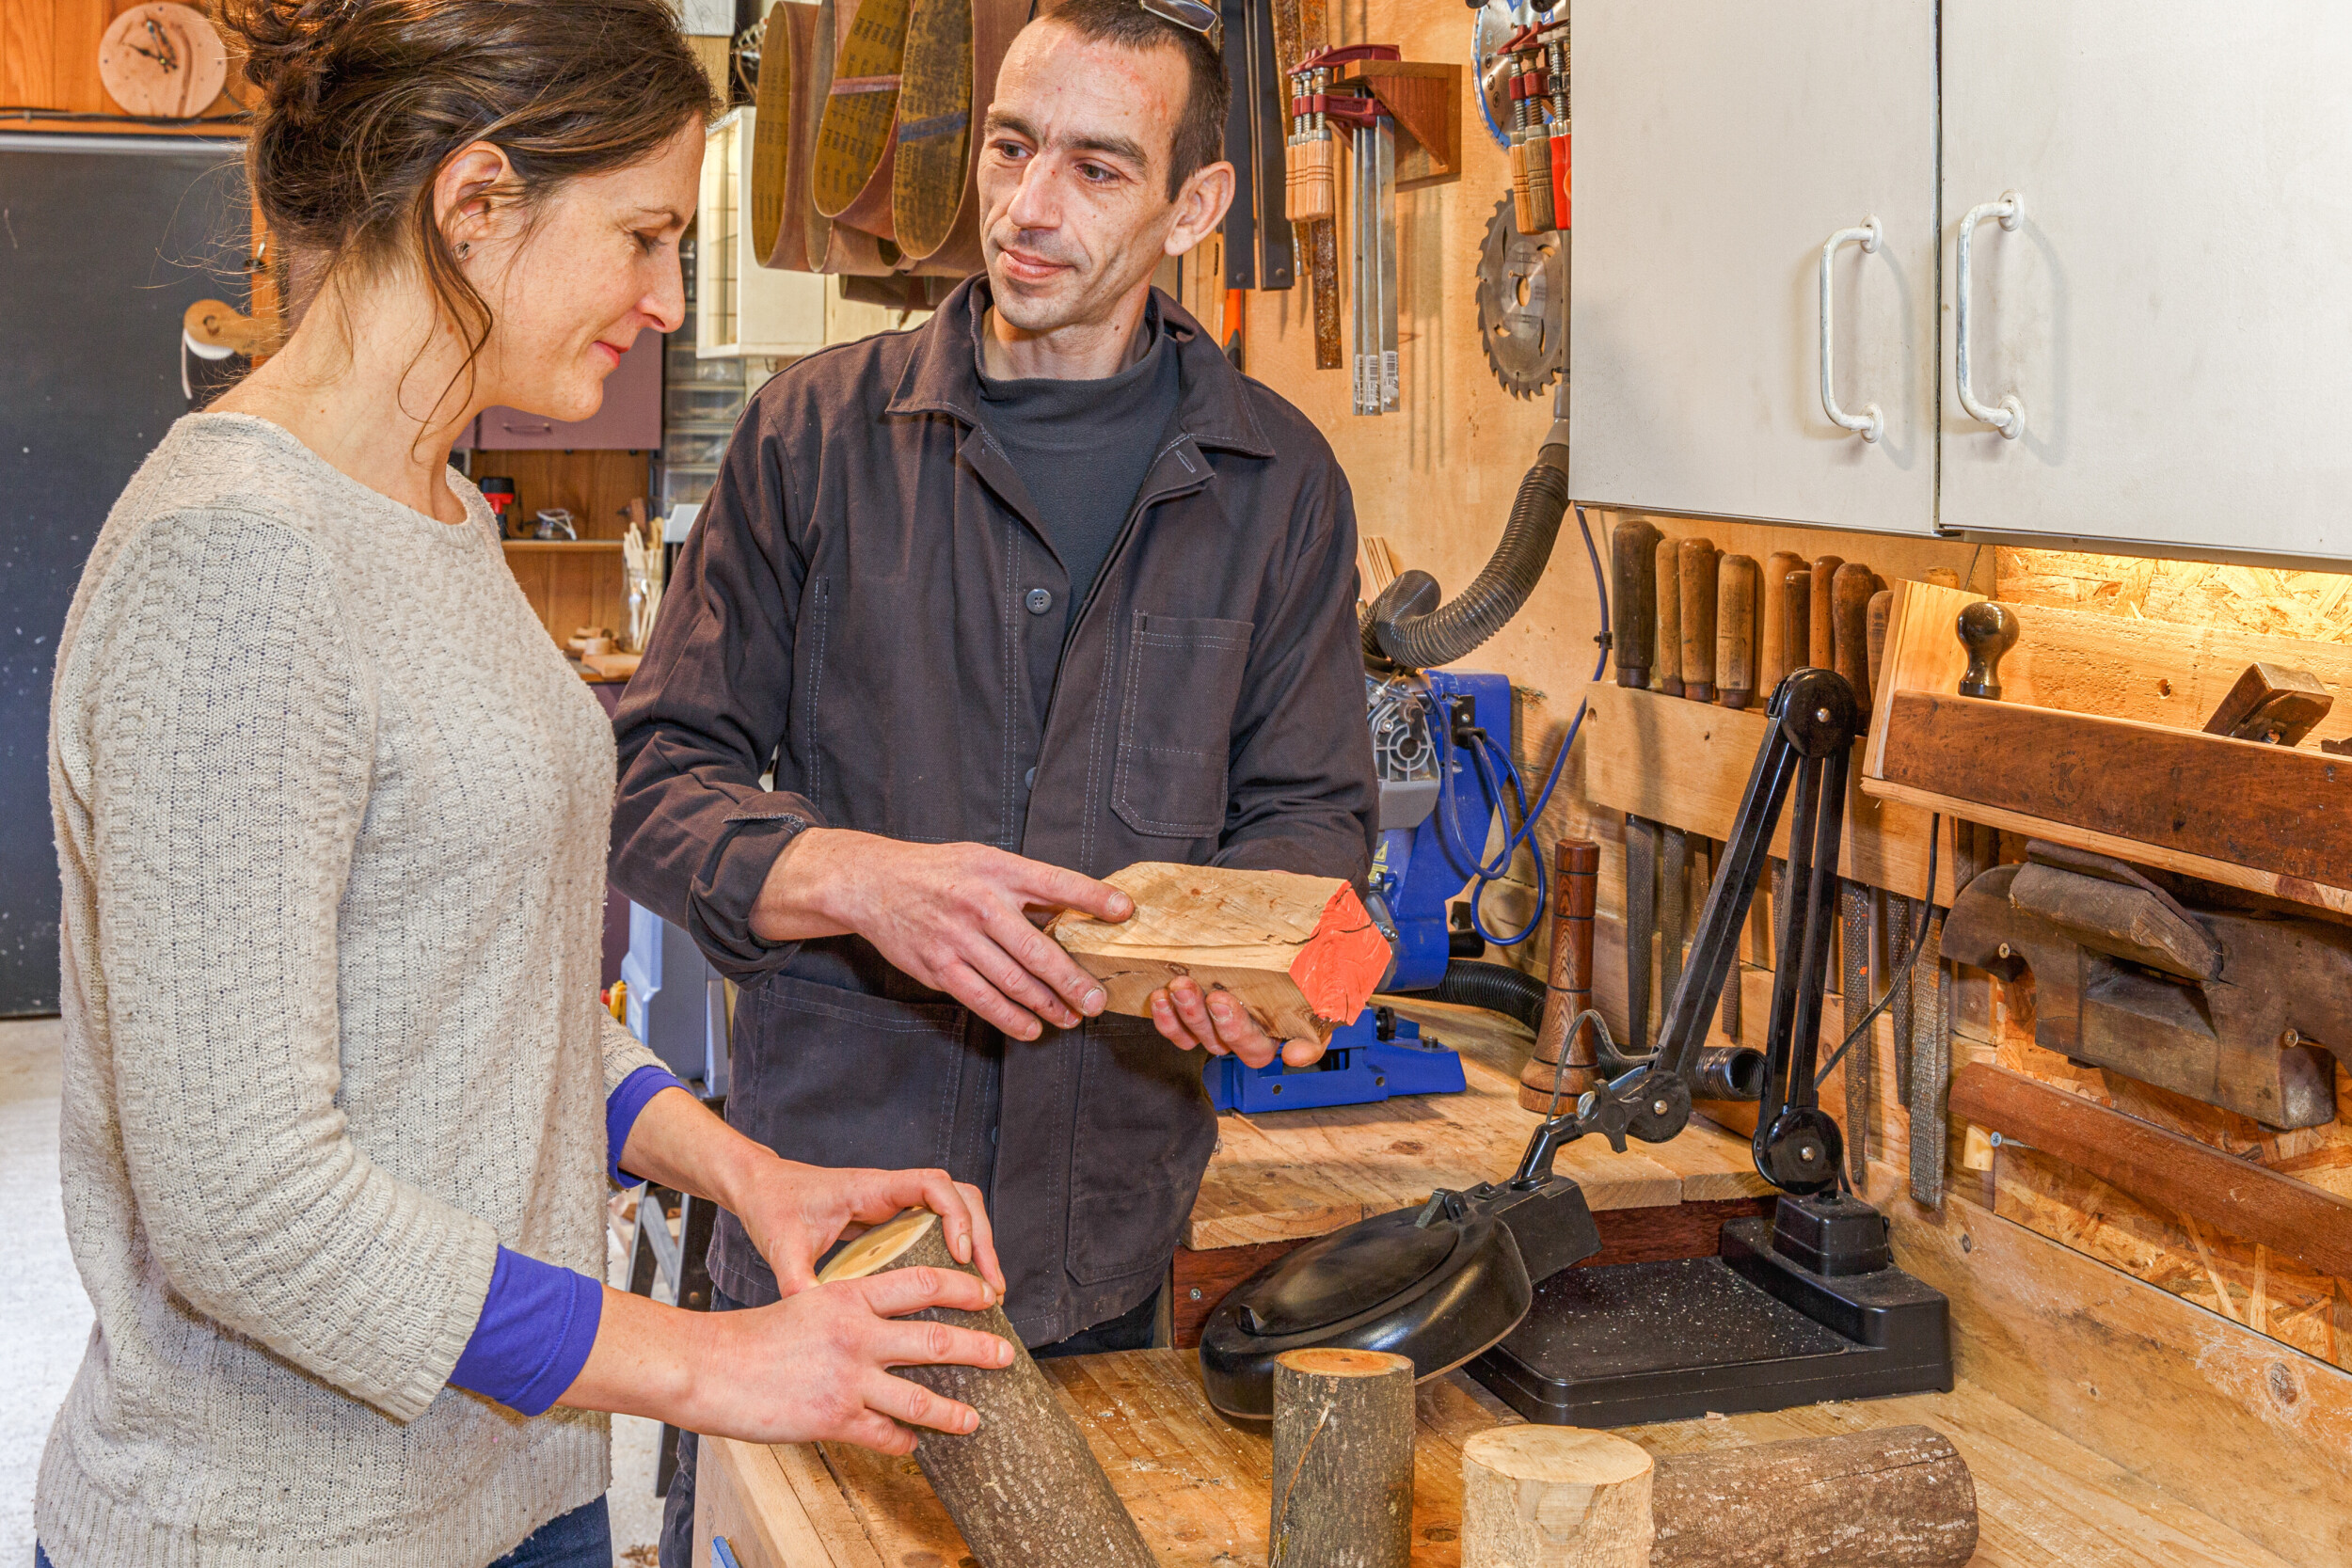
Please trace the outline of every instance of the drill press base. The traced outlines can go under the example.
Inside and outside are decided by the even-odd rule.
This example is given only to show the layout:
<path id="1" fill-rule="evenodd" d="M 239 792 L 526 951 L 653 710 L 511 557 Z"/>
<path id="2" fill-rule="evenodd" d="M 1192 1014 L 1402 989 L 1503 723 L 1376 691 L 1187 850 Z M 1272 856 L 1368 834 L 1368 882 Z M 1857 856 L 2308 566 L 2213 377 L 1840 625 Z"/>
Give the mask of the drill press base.
<path id="1" fill-rule="evenodd" d="M 1772 1221 L 1758 1217 L 1727 1222 L 1719 1257 L 1568 1269 L 1539 1284 L 1528 1317 L 1506 1339 L 1470 1364 L 1470 1373 L 1531 1421 L 1599 1428 L 1791 1407 L 1820 1402 L 1952 1389 L 1947 1302 L 1942 1293 L 1896 1268 L 1834 1277 L 1817 1274 L 1772 1249 Z"/>
<path id="2" fill-rule="evenodd" d="M 1334 1030 L 1322 1060 L 1309 1068 L 1286 1069 L 1279 1059 L 1263 1069 L 1251 1069 L 1235 1056 L 1214 1057 L 1204 1067 L 1204 1083 L 1216 1111 L 1252 1114 L 1380 1102 L 1395 1096 L 1464 1092 L 1467 1085 L 1459 1053 L 1434 1039 L 1423 1040 L 1418 1024 L 1384 1007 L 1367 1009 L 1356 1022 Z"/>

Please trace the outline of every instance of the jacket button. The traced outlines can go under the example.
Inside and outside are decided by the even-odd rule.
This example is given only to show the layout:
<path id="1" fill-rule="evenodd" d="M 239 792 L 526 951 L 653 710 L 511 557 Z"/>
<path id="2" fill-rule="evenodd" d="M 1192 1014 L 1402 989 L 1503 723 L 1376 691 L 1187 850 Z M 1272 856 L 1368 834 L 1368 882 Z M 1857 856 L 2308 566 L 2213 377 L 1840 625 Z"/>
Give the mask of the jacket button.
<path id="1" fill-rule="evenodd" d="M 1032 614 L 1042 615 L 1052 608 L 1054 597 L 1050 591 L 1042 588 L 1032 588 L 1025 596 L 1025 606 Z"/>

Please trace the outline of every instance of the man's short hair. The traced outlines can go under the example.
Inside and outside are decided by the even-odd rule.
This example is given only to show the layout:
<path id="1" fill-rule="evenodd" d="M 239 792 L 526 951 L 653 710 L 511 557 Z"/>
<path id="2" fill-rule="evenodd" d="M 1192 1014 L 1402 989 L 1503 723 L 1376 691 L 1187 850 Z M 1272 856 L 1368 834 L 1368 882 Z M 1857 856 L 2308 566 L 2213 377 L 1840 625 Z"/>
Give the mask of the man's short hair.
<path id="1" fill-rule="evenodd" d="M 1039 18 L 1068 27 L 1083 39 L 1142 53 L 1168 45 L 1181 51 L 1188 66 L 1188 89 L 1184 107 L 1171 134 L 1168 196 L 1172 201 L 1196 171 L 1222 157 L 1231 92 L 1221 58 L 1205 36 L 1144 9 L 1137 0 L 1066 0 Z"/>

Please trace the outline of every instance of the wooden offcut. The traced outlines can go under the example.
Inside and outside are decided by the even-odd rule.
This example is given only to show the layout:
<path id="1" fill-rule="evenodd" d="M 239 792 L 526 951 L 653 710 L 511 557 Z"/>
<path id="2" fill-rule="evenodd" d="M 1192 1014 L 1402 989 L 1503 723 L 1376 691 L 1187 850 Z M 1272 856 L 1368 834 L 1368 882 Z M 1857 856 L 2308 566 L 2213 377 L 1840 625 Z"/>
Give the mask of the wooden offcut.
<path id="1" fill-rule="evenodd" d="M 1961 1568 L 1975 1556 L 1979 1536 L 1976 1490 L 1968 1465 L 1947 1436 L 1925 1426 L 1901 1426 L 1815 1438 L 1802 1438 L 1707 1453 L 1660 1457 L 1651 1490 L 1656 1536 L 1649 1561 L 1653 1568 Z"/>
<path id="2" fill-rule="evenodd" d="M 1318 1347 L 1279 1354 L 1273 1374 L 1273 1463 L 1267 1568 L 1409 1568 L 1412 1544 L 1415 1426 L 1414 1365 L 1407 1357 L 1373 1351 Z"/>
<path id="3" fill-rule="evenodd" d="M 972 1407 L 980 1417 L 977 1430 L 964 1435 L 921 1431 L 914 1458 L 982 1568 L 1156 1568 L 1155 1560 L 1080 1431 L 998 1306 L 977 1313 L 933 1307 L 909 1316 L 997 1335 L 1014 1346 L 1014 1361 L 1005 1369 L 915 1365 L 896 1368 L 897 1374 Z M 819 1275 L 820 1284 L 915 1266 L 972 1274 L 948 1252 L 939 1217 L 928 1212 L 911 1212 L 852 1242 Z"/>
<path id="4" fill-rule="evenodd" d="M 1335 1026 L 1354 1022 L 1386 973 L 1391 952 L 1351 886 L 1343 879 L 1161 863 L 1138 863 L 1105 879 L 1134 898 L 1135 914 L 1116 925 L 1070 910 L 1057 914 L 1046 928 L 1079 963 L 1105 985 L 1108 1011 L 1150 1018 L 1149 997 L 1180 976 L 1191 976 L 1204 989 L 1230 991 L 1270 1037 L 1325 1041 Z"/>
<path id="5" fill-rule="evenodd" d="M 1463 1501 L 1462 1568 L 1647 1568 L 1652 1557 L 1652 1456 L 1636 1443 L 1610 1433 L 1557 1425 L 1501 1426 L 1470 1437 L 1462 1446 Z"/>

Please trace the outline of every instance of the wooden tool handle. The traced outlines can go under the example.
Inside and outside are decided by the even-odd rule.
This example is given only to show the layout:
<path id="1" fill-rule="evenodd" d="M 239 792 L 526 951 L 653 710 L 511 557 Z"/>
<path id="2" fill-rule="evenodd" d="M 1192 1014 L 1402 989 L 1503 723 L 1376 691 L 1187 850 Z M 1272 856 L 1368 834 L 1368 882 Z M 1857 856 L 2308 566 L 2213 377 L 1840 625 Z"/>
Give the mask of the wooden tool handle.
<path id="1" fill-rule="evenodd" d="M 1814 666 L 1811 657 L 1811 595 L 1812 575 L 1809 567 L 1801 567 L 1790 572 L 1781 584 L 1781 611 L 1791 670 Z"/>
<path id="2" fill-rule="evenodd" d="M 1874 692 L 1881 687 L 1884 650 L 1887 638 L 1893 595 L 1891 589 L 1882 588 L 1873 594 L 1867 602 L 1866 616 L 1868 679 Z"/>
<path id="3" fill-rule="evenodd" d="M 1547 992 L 1534 1049 L 1537 1059 L 1588 1069 L 1585 1082 L 1575 1093 L 1590 1087 L 1589 1069 L 1597 1059 L 1590 1027 L 1568 1034 L 1573 1021 L 1592 1006 L 1594 931 L 1600 847 L 1594 841 L 1562 839 L 1555 847 L 1555 909 Z"/>
<path id="4" fill-rule="evenodd" d="M 1718 584 L 1716 672 L 1719 702 L 1728 708 L 1747 708 L 1758 689 L 1756 666 L 1758 566 L 1751 557 L 1734 554 L 1724 557 L 1719 564 Z"/>
<path id="5" fill-rule="evenodd" d="M 896 1368 L 897 1374 L 973 1407 L 981 1417 L 977 1431 L 961 1436 L 924 1431 L 914 1456 L 978 1561 L 990 1568 L 1156 1568 L 1155 1560 L 1090 1450 L 1085 1437 L 998 1306 L 977 1314 L 933 1307 L 909 1316 L 994 1333 L 1013 1344 L 1016 1359 L 1006 1369 L 915 1365 Z M 936 1214 L 913 1211 L 856 1239 L 819 1274 L 820 1281 L 864 1277 L 891 1269 L 919 1266 L 972 1273 L 949 1254 Z"/>
<path id="6" fill-rule="evenodd" d="M 1867 566 L 1857 562 L 1840 564 L 1834 575 L 1832 588 L 1833 669 L 1848 682 L 1866 713 L 1871 705 L 1867 652 L 1867 607 L 1875 589 L 1875 577 Z"/>
<path id="7" fill-rule="evenodd" d="M 1718 551 L 1709 539 L 1698 537 L 1682 539 L 1679 546 L 1682 665 L 1681 672 L 1685 696 L 1697 701 L 1712 700 L 1715 674 Z"/>
<path id="8" fill-rule="evenodd" d="M 2016 641 L 2020 632 L 2017 618 L 2005 605 L 1988 599 L 1965 605 L 1957 617 L 1956 633 L 1971 659 L 1958 689 L 1962 695 L 1997 701 L 2001 695 L 1998 669 L 2000 659 Z"/>
<path id="9" fill-rule="evenodd" d="M 1612 640 L 1618 685 L 1638 689 L 1650 686 L 1656 630 L 1655 564 L 1660 531 L 1646 521 L 1620 521 L 1612 533 Z"/>
<path id="10" fill-rule="evenodd" d="M 1768 698 L 1790 671 L 1804 664 L 1808 651 L 1809 624 L 1801 630 L 1793 646 L 1789 639 L 1787 613 L 1787 583 L 1789 573 L 1806 571 L 1804 561 L 1791 551 L 1773 551 L 1768 556 L 1761 572 L 1761 598 L 1758 632 L 1759 648 L 1756 689 L 1759 698 Z"/>
<path id="11" fill-rule="evenodd" d="M 1651 688 L 1662 694 L 1678 697 L 1686 694 L 1683 673 L 1682 592 L 1680 585 L 1680 554 L 1677 541 L 1661 538 L 1655 549 L 1655 617 L 1656 651 Z"/>
<path id="12" fill-rule="evenodd" d="M 1809 591 L 1809 628 L 1807 663 L 1814 668 L 1834 670 L 1836 666 L 1832 585 L 1836 573 L 1845 563 L 1842 558 L 1825 554 L 1812 562 Z"/>

